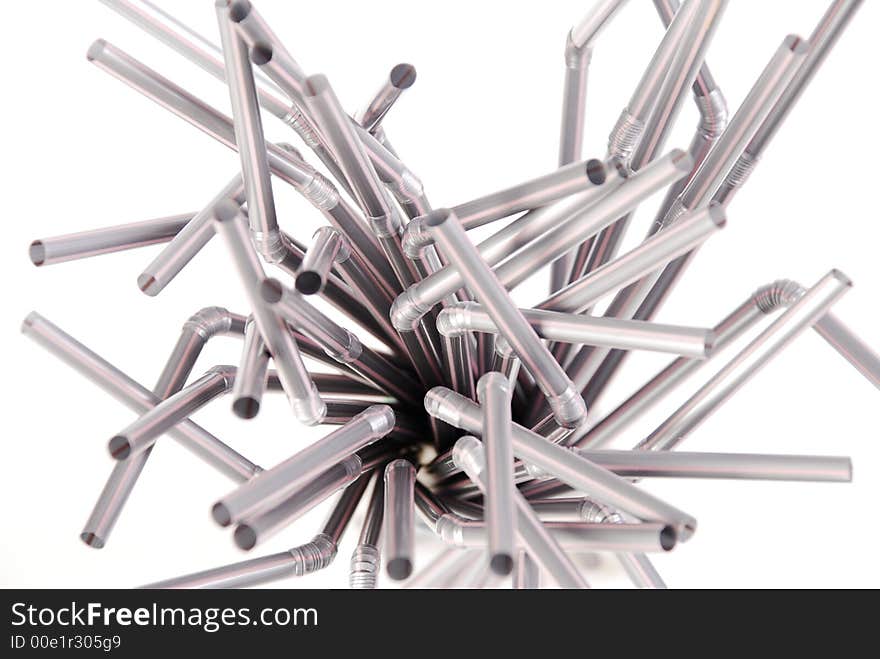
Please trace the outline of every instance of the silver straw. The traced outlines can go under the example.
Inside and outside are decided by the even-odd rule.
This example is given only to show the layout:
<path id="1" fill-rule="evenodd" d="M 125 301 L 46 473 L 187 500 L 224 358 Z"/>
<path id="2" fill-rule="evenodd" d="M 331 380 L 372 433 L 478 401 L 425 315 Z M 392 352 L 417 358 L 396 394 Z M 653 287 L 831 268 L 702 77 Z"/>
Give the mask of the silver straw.
<path id="1" fill-rule="evenodd" d="M 172 240 L 195 217 L 196 213 L 186 213 L 177 215 L 69 234 L 34 240 L 29 247 L 29 256 L 33 264 L 37 266 L 49 265 L 163 243 Z"/>
<path id="2" fill-rule="evenodd" d="M 321 292 L 326 284 L 326 280 L 334 264 L 342 262 L 350 258 L 351 254 L 347 241 L 339 232 L 330 227 L 320 227 L 312 237 L 312 243 L 305 255 L 297 273 L 295 285 L 297 290 L 304 295 L 313 295 Z"/>
<path id="3" fill-rule="evenodd" d="M 519 312 L 508 292 L 483 259 L 452 212 L 440 210 L 432 213 L 425 223 L 445 256 L 456 268 L 466 283 L 486 309 L 525 367 L 533 376 L 547 399 L 557 421 L 563 427 L 576 427 L 582 420 L 586 413 L 585 405 L 562 369 Z"/>
<path id="4" fill-rule="evenodd" d="M 237 205 L 226 201 L 215 206 L 216 227 L 224 237 L 251 306 L 254 320 L 279 373 L 285 391 L 297 418 L 308 426 L 320 423 L 326 413 L 326 406 L 321 399 L 319 393 L 303 363 L 295 340 L 283 320 L 264 303 L 257 290 L 260 284 L 265 278 L 261 265 L 245 228 L 245 221 Z"/>
<path id="5" fill-rule="evenodd" d="M 490 372 L 480 378 L 477 388 L 478 399 L 484 410 L 484 425 L 482 434 L 486 452 L 486 480 L 485 513 L 489 539 L 490 567 L 497 575 L 509 575 L 513 568 L 515 551 L 516 521 L 515 488 L 513 473 L 513 464 L 511 402 L 511 387 L 508 378 L 498 372 Z"/>
<path id="6" fill-rule="evenodd" d="M 670 450 L 679 444 L 716 409 L 795 338 L 824 315 L 829 309 L 851 287 L 852 282 L 839 271 L 833 270 L 821 280 L 720 371 L 670 417 L 638 445 L 639 450 Z"/>
<path id="7" fill-rule="evenodd" d="M 572 589 L 581 589 L 589 587 L 571 560 L 533 512 L 521 494 L 514 492 L 514 498 L 517 514 L 517 525 L 518 533 L 529 552 L 556 581 L 561 588 Z M 464 436 L 456 442 L 453 455 L 457 465 L 485 492 L 485 459 L 482 446 L 475 437 Z"/>
<path id="8" fill-rule="evenodd" d="M 413 573 L 415 554 L 414 501 L 415 469 L 409 460 L 399 459 L 388 464 L 384 472 L 384 513 L 383 517 L 385 565 L 388 577 L 399 582 L 406 579 Z"/>
<path id="9" fill-rule="evenodd" d="M 522 314 L 540 338 L 559 342 L 608 347 L 626 350 L 644 350 L 681 355 L 693 359 L 704 359 L 709 356 L 715 341 L 715 333 L 709 329 L 667 325 L 642 321 L 629 321 L 534 309 L 519 309 Z M 488 313 L 482 306 L 475 303 L 465 303 L 444 309 L 438 316 L 437 322 L 438 330 L 445 336 L 454 336 L 470 331 L 497 334 L 498 330 Z"/>
<path id="10" fill-rule="evenodd" d="M 253 419 L 259 411 L 264 390 L 266 386 L 266 378 L 270 356 L 254 321 L 252 317 L 247 320 L 240 362 L 233 385 L 232 394 L 232 408 L 234 413 L 242 419 Z"/>
<path id="11" fill-rule="evenodd" d="M 395 417 L 391 408 L 384 405 L 373 405 L 340 428 L 297 453 L 289 459 L 262 473 L 260 478 L 249 481 L 216 503 L 212 509 L 212 515 L 218 524 L 225 526 L 245 520 L 276 505 L 334 464 L 387 434 L 393 429 Z"/>

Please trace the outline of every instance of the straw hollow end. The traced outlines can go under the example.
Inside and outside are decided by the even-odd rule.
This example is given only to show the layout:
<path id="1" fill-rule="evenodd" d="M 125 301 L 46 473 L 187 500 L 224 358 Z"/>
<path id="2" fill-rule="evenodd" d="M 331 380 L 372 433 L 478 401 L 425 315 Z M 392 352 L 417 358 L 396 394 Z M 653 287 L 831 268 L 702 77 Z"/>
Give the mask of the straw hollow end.
<path id="1" fill-rule="evenodd" d="M 93 533 L 89 532 L 84 532 L 80 534 L 80 539 L 87 545 L 95 549 L 100 549 L 104 547 L 105 543 L 103 539 Z"/>
<path id="2" fill-rule="evenodd" d="M 240 206 L 230 199 L 224 199 L 215 204 L 214 209 L 214 218 L 221 223 L 233 221 L 239 217 L 241 211 Z"/>
<path id="3" fill-rule="evenodd" d="M 490 560 L 490 569 L 496 574 L 500 576 L 507 576 L 512 572 L 514 564 L 513 558 L 508 554 L 494 554 Z"/>
<path id="4" fill-rule="evenodd" d="M 233 411 L 237 416 L 243 419 L 252 419 L 257 416 L 260 408 L 260 402 L 252 397 L 242 397 L 235 400 L 232 405 Z"/>
<path id="5" fill-rule="evenodd" d="M 250 58 L 253 64 L 258 66 L 262 66 L 270 62 L 274 54 L 274 51 L 271 45 L 261 42 L 254 44 L 254 45 L 250 52 Z"/>
<path id="6" fill-rule="evenodd" d="M 106 40 L 102 39 L 98 39 L 92 43 L 87 52 L 86 57 L 88 61 L 93 61 L 100 56 L 107 45 Z"/>
<path id="7" fill-rule="evenodd" d="M 412 561 L 406 558 L 401 557 L 392 559 L 387 563 L 386 567 L 389 577 L 394 580 L 401 581 L 407 579 L 411 574 L 413 570 L 413 566 Z"/>
<path id="8" fill-rule="evenodd" d="M 45 260 L 45 252 L 46 252 L 44 244 L 39 240 L 34 240 L 29 247 L 29 258 L 35 266 L 40 266 L 44 264 Z"/>
<path id="9" fill-rule="evenodd" d="M 231 521 L 231 516 L 226 506 L 221 501 L 213 505 L 211 512 L 212 517 L 219 525 L 225 527 L 230 525 Z"/>
<path id="10" fill-rule="evenodd" d="M 323 280 L 320 274 L 314 271 L 303 271 L 298 274 L 295 281 L 295 289 L 304 295 L 313 295 L 319 293 L 322 288 Z"/>
<path id="11" fill-rule="evenodd" d="M 236 0 L 232 2 L 228 2 L 228 0 L 218 0 L 218 6 L 228 5 L 229 15 L 230 20 L 235 23 L 239 23 L 245 19 L 250 13 L 252 9 L 251 3 L 247 0 Z"/>
<path id="12" fill-rule="evenodd" d="M 154 277 L 145 273 L 138 276 L 137 282 L 139 289 L 144 293 L 150 296 L 155 296 L 158 292 L 155 288 L 156 280 Z"/>
<path id="13" fill-rule="evenodd" d="M 251 550 L 257 545 L 257 538 L 256 533 L 253 528 L 245 524 L 240 524 L 235 530 L 233 536 L 235 544 L 242 550 Z"/>
<path id="14" fill-rule="evenodd" d="M 596 185 L 601 185 L 605 183 L 607 176 L 607 171 L 603 162 L 596 159 L 592 159 L 586 162 L 586 173 L 589 181 Z"/>
<path id="15" fill-rule="evenodd" d="M 129 440 L 125 436 L 117 435 L 112 438 L 108 444 L 109 451 L 112 457 L 117 460 L 125 460 L 131 455 L 131 446 Z"/>
<path id="16" fill-rule="evenodd" d="M 660 533 L 660 542 L 661 548 L 665 551 L 669 551 L 674 548 L 677 542 L 677 534 L 673 526 L 667 525 L 663 527 Z"/>
<path id="17" fill-rule="evenodd" d="M 391 84 L 396 88 L 400 90 L 405 90 L 412 86 L 416 79 L 416 71 L 415 67 L 407 63 L 402 63 L 395 66 L 392 70 L 389 77 Z"/>

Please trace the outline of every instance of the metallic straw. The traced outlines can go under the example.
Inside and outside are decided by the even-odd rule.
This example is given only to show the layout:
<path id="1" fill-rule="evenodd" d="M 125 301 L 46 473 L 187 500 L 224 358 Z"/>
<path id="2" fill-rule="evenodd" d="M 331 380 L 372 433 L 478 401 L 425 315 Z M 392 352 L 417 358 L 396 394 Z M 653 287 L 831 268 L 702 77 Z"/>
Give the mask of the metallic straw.
<path id="1" fill-rule="evenodd" d="M 272 356 L 291 406 L 297 418 L 306 425 L 315 425 L 320 423 L 326 413 L 326 406 L 321 399 L 319 393 L 303 363 L 295 340 L 283 320 L 264 303 L 257 290 L 260 284 L 265 278 L 262 267 L 246 230 L 244 218 L 236 205 L 230 202 L 217 204 L 215 209 L 216 227 L 223 234 L 251 307 L 254 320 L 268 351 Z"/>
<path id="2" fill-rule="evenodd" d="M 329 468 L 277 506 L 244 521 L 237 525 L 233 535 L 234 542 L 240 549 L 249 550 L 285 528 L 338 491 L 354 482 L 363 473 L 375 466 L 384 456 L 374 454 L 354 454 Z"/>
<path id="3" fill-rule="evenodd" d="M 742 351 L 660 426 L 636 447 L 643 450 L 670 450 L 679 444 L 718 407 L 803 331 L 827 313 L 828 309 L 851 287 L 852 282 L 839 271 L 833 270 L 787 310 L 766 330 Z"/>
<path id="4" fill-rule="evenodd" d="M 75 233 L 34 240 L 29 247 L 29 256 L 33 264 L 37 266 L 49 265 L 168 242 L 181 232 L 194 217 L 194 212 Z"/>
<path id="5" fill-rule="evenodd" d="M 465 230 L 471 230 L 520 212 L 545 206 L 565 197 L 584 192 L 592 187 L 604 185 L 606 178 L 606 167 L 600 160 L 591 159 L 587 161 L 574 163 L 563 166 L 553 172 L 518 185 L 455 206 L 450 209 L 457 216 Z M 424 230 L 425 217 L 412 220 L 406 229 L 403 239 L 404 250 L 411 256 L 431 243 L 429 234 Z"/>
<path id="6" fill-rule="evenodd" d="M 128 407 L 142 414 L 159 404 L 159 398 L 37 313 L 30 313 L 21 325 L 23 333 L 106 391 Z M 170 435 L 209 464 L 238 481 L 247 480 L 260 471 L 259 467 L 237 453 L 198 425 L 187 419 L 182 421 L 168 431 Z"/>
<path id="7" fill-rule="evenodd" d="M 240 158 L 251 232 L 259 252 L 268 263 L 282 262 L 285 254 L 282 237 L 278 227 L 258 98 L 247 46 L 237 33 L 231 20 L 228 4 L 222 0 L 218 0 L 215 5 L 224 58 L 228 89 L 231 101 L 235 139 Z"/>
<path id="8" fill-rule="evenodd" d="M 352 589 L 375 589 L 380 571 L 380 540 L 384 517 L 384 498 L 385 494 L 384 479 L 384 469 L 377 469 L 372 495 L 366 511 L 360 536 L 356 547 L 352 554 L 350 563 L 349 584 Z"/>
<path id="9" fill-rule="evenodd" d="M 417 402 L 418 383 L 380 354 L 363 345 L 355 335 L 337 324 L 311 304 L 296 291 L 284 287 L 278 280 L 266 279 L 259 286 L 260 299 L 271 309 L 294 327 L 320 344 L 329 355 L 363 378 L 402 401 Z"/>
<path id="10" fill-rule="evenodd" d="M 305 108 L 308 104 L 304 97 L 308 94 L 306 77 L 301 68 L 248 0 L 237 0 L 231 3 L 234 16 L 241 34 L 251 47 L 251 60 L 265 72 L 295 104 L 297 122 L 308 121 L 296 107 Z M 381 179 L 390 187 L 397 198 L 403 203 L 410 201 L 418 203 L 423 193 L 421 183 L 414 173 L 408 169 L 371 134 L 350 116 L 348 120 Z M 330 138 L 323 132 L 317 119 L 309 113 L 309 118 L 317 124 L 318 132 L 326 141 Z M 339 154 L 335 153 L 331 145 L 330 149 L 336 157 L 338 166 Z"/>
<path id="11" fill-rule="evenodd" d="M 224 334 L 240 334 L 243 324 L 243 318 L 218 307 L 203 309 L 191 316 L 183 326 L 181 334 L 158 379 L 153 391 L 159 399 L 163 400 L 181 389 L 188 378 L 200 353 L 211 337 Z M 98 549 L 105 547 L 112 530 L 150 455 L 150 450 L 128 460 L 115 463 L 112 471 L 79 537 L 89 546 Z"/>
<path id="12" fill-rule="evenodd" d="M 477 248 L 485 262 L 494 268 L 497 279 L 507 288 L 512 288 L 526 279 L 539 268 L 563 254 L 577 237 L 595 233 L 635 207 L 647 197 L 686 174 L 690 166 L 688 155 L 679 151 L 674 151 L 627 179 L 624 183 L 573 215 L 567 215 L 562 223 L 551 213 L 534 216 L 529 224 L 508 227 L 480 244 Z M 457 269 L 447 266 L 405 290 L 395 301 L 391 311 L 392 324 L 401 331 L 409 328 L 442 299 L 458 290 L 464 283 L 463 276 Z"/>
<path id="13" fill-rule="evenodd" d="M 533 512 L 521 494 L 514 492 L 514 500 L 516 505 L 518 533 L 529 552 L 556 581 L 560 587 L 570 589 L 580 589 L 589 587 L 571 560 Z M 464 436 L 456 442 L 453 456 L 457 465 L 485 492 L 485 459 L 480 442 L 475 437 Z"/>
<path id="14" fill-rule="evenodd" d="M 620 160 L 633 170 L 641 169 L 659 154 L 682 106 L 687 90 L 696 78 L 700 65 L 726 5 L 726 0 L 692 0 L 681 7 L 670 23 L 665 37 L 629 106 L 641 108 L 648 113 L 641 117 L 625 110 L 620 122 L 609 143 L 609 157 Z M 610 227 L 603 230 L 591 244 L 584 244 L 575 258 L 569 280 L 573 280 L 601 266 L 613 258 L 630 222 L 631 214 L 627 214 Z M 642 93 L 655 93 L 650 109 L 644 106 Z M 680 47 L 671 55 L 668 49 L 671 41 L 677 39 Z M 584 254 L 589 247 L 589 255 Z"/>
<path id="15" fill-rule="evenodd" d="M 106 41 L 97 39 L 88 50 L 87 58 L 99 67 L 230 148 L 236 149 L 233 124 L 231 119 Z M 291 151 L 279 145 L 267 144 L 269 165 L 272 173 L 291 185 L 299 192 L 351 241 L 353 249 L 360 251 L 377 282 L 391 291 L 393 274 L 381 258 L 381 253 L 372 236 L 363 226 L 353 210 L 338 193 L 331 182 Z"/>
<path id="16" fill-rule="evenodd" d="M 395 417 L 390 407 L 383 405 L 373 405 L 349 422 L 324 438 L 305 448 L 287 460 L 262 473 L 260 478 L 249 481 L 216 503 L 212 509 L 212 514 L 216 522 L 224 527 L 245 520 L 276 505 L 334 464 L 387 434 L 393 429 Z"/>
<path id="17" fill-rule="evenodd" d="M 708 329 L 665 325 L 640 321 L 626 321 L 534 309 L 519 309 L 521 313 L 540 338 L 559 342 L 602 346 L 628 350 L 646 350 L 680 355 L 693 359 L 705 359 L 711 352 L 715 339 L 714 331 Z M 473 331 L 496 334 L 498 331 L 487 311 L 477 303 L 465 303 L 452 307 L 448 307 L 439 314 L 437 322 L 438 330 L 445 336 L 454 336 L 464 332 Z"/>
<path id="18" fill-rule="evenodd" d="M 297 290 L 304 295 L 312 295 L 320 293 L 325 286 L 327 277 L 334 265 L 350 258 L 351 252 L 345 239 L 339 232 L 332 228 L 324 226 L 318 229 L 313 236 L 311 245 L 306 253 L 297 273 L 295 285 Z"/>
<path id="19" fill-rule="evenodd" d="M 265 389 L 268 364 L 270 357 L 262 338 L 253 319 L 249 318 L 247 322 L 239 367 L 233 384 L 232 395 L 232 408 L 234 413 L 242 419 L 251 419 L 256 416 L 260 408 L 262 396 Z"/>
<path id="20" fill-rule="evenodd" d="M 576 489 L 587 492 L 606 503 L 646 521 L 661 521 L 674 526 L 681 541 L 686 541 L 692 536 L 696 528 L 696 520 L 691 516 L 660 500 L 614 474 L 518 425 L 513 424 L 514 453 L 525 462 L 536 466 Z M 429 391 L 425 398 L 425 407 L 429 414 L 469 432 L 481 432 L 483 416 L 480 406 L 443 387 L 438 387 Z"/>
<path id="21" fill-rule="evenodd" d="M 415 469 L 409 460 L 399 459 L 389 463 L 384 472 L 384 514 L 383 518 L 385 565 L 388 576 L 393 580 L 400 581 L 407 579 L 412 573 L 414 564 L 415 536 L 414 519 L 414 503 Z"/>
<path id="22" fill-rule="evenodd" d="M 508 292 L 483 260 L 452 212 L 440 210 L 432 212 L 426 223 L 442 252 L 461 275 L 468 287 L 483 304 L 497 326 L 524 365 L 532 375 L 546 397 L 557 421 L 562 427 L 576 427 L 586 414 L 586 409 L 564 372 L 516 308 Z"/>
<path id="23" fill-rule="evenodd" d="M 513 577 L 513 589 L 536 589 L 540 588 L 540 568 L 537 564 L 525 550 L 519 550 L 517 555 Z"/>
<path id="24" fill-rule="evenodd" d="M 366 107 L 356 115 L 355 119 L 365 130 L 376 135 L 380 129 L 380 124 L 387 113 L 403 92 L 414 84 L 416 77 L 416 68 L 410 64 L 402 63 L 393 67 L 383 84 Z"/>
<path id="25" fill-rule="evenodd" d="M 788 85 L 747 146 L 721 188 L 715 195 L 715 199 L 721 203 L 727 204 L 754 168 L 766 148 L 784 122 L 817 71 L 861 5 L 863 0 L 834 0 L 809 38 L 806 55 Z"/>
<path id="26" fill-rule="evenodd" d="M 213 218 L 216 205 L 230 199 L 240 206 L 245 202 L 244 188 L 241 175 L 237 174 L 170 242 L 153 260 L 138 277 L 137 282 L 141 291 L 150 296 L 155 296 L 166 287 L 214 236 Z"/>
<path id="27" fill-rule="evenodd" d="M 332 511 L 322 531 L 312 541 L 284 552 L 232 564 L 143 586 L 148 589 L 215 588 L 242 588 L 279 580 L 291 576 L 302 576 L 328 567 L 337 554 L 339 540 L 344 532 L 368 484 L 367 476 L 363 476 L 345 490 Z"/>
<path id="28" fill-rule="evenodd" d="M 511 406 L 511 387 L 508 378 L 498 372 L 490 372 L 480 378 L 477 387 L 478 399 L 484 410 L 484 425 L 482 434 L 486 452 L 486 479 L 485 513 L 489 539 L 490 568 L 498 575 L 509 575 L 513 568 L 515 551 L 516 522 L 515 487 L 513 473 L 512 429 Z"/>
<path id="29" fill-rule="evenodd" d="M 124 460 L 148 450 L 160 435 L 186 418 L 215 398 L 231 390 L 235 372 L 233 367 L 218 366 L 211 369 L 204 376 L 162 401 L 112 438 L 107 445 L 110 455 L 117 460 Z"/>

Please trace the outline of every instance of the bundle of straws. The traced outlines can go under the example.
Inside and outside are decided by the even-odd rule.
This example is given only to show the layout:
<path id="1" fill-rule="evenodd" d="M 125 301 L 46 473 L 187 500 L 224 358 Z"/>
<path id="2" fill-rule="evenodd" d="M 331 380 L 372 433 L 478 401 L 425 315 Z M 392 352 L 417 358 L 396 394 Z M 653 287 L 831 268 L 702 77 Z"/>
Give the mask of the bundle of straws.
<path id="1" fill-rule="evenodd" d="M 506 579 L 516 587 L 588 587 L 572 555 L 601 551 L 613 552 L 636 586 L 665 587 L 646 554 L 669 551 L 696 532 L 696 519 L 638 486 L 644 478 L 716 478 L 830 482 L 851 480 L 850 459 L 841 457 L 680 452 L 681 442 L 799 334 L 811 327 L 870 381 L 880 387 L 880 359 L 829 310 L 852 284 L 836 269 L 808 288 L 786 279 L 761 287 L 711 329 L 660 324 L 653 319 L 703 242 L 725 225 L 727 208 L 861 2 L 834 0 L 809 40 L 788 35 L 732 117 L 703 57 L 726 6 L 726 0 L 653 0 L 667 31 L 610 136 L 607 155 L 599 159 L 581 159 L 587 74 L 595 39 L 626 0 L 601 0 L 568 35 L 558 170 L 447 209 L 431 209 L 421 182 L 404 164 L 383 130 L 382 120 L 416 76 L 412 65 L 398 64 L 361 113 L 347 115 L 325 75 L 307 76 L 248 0 L 218 0 L 219 47 L 144 0 L 102 0 L 105 4 L 227 84 L 233 110 L 229 118 L 103 39 L 88 48 L 89 61 L 240 154 L 241 170 L 198 212 L 35 241 L 29 248 L 34 264 L 45 265 L 159 243 L 167 244 L 137 280 L 144 294 L 157 296 L 216 234 L 220 234 L 250 305 L 248 316 L 211 306 L 190 317 L 153 390 L 148 390 L 36 313 L 24 320 L 25 333 L 141 415 L 108 442 L 115 466 L 80 537 L 91 547 L 103 547 L 159 436 L 167 433 L 237 482 L 212 508 L 213 517 L 244 551 L 252 549 L 340 490 L 326 524 L 312 541 L 287 551 L 153 584 L 157 587 L 231 587 L 252 585 L 320 570 L 334 559 L 340 539 L 373 480 L 350 573 L 351 587 L 373 588 L 380 573 L 413 587 L 480 587 Z M 284 391 L 298 423 L 339 427 L 270 469 L 262 470 L 188 417 L 211 400 L 231 391 L 233 413 L 248 420 L 257 416 L 265 390 Z M 655 430 L 629 451 L 603 449 L 723 348 L 772 315 L 774 319 Z M 675 359 L 601 420 L 587 416 L 630 351 L 669 352 Z M 271 175 L 296 188 L 328 222 L 305 245 L 281 230 L 276 215 Z M 216 334 L 244 337 L 238 366 L 216 366 L 195 380 L 190 376 L 202 348 Z M 645 198 L 669 191 L 644 241 L 629 252 L 617 254 L 633 214 Z M 662 150 L 691 87 L 702 117 L 689 150 Z M 317 172 L 293 146 L 265 142 L 260 110 L 285 122 L 325 166 Z M 541 268 L 553 264 L 549 297 L 532 308 L 519 309 L 509 293 Z M 429 564 L 419 565 L 414 539 L 417 516 L 447 547 Z M 312 302 L 317 296 L 346 315 L 355 331 L 336 323 Z M 467 232 L 504 219 L 511 221 L 477 245 Z M 266 274 L 275 267 L 293 278 L 291 287 Z M 333 367 L 333 373 L 309 371 L 305 358 Z M 613 296 L 602 316 L 593 307 L 606 296 Z"/>

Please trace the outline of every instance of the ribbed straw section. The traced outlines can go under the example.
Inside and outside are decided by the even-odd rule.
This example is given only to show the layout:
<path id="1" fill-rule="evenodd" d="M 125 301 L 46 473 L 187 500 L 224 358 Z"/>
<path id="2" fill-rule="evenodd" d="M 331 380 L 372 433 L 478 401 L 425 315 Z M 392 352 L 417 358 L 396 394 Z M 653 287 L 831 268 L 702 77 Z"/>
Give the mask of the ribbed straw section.
<path id="1" fill-rule="evenodd" d="M 294 562 L 294 574 L 299 577 L 325 568 L 330 565 L 337 553 L 337 544 L 327 535 L 322 533 L 317 535 L 311 542 L 289 550 Z"/>
<path id="2" fill-rule="evenodd" d="M 380 568 L 380 556 L 378 548 L 373 545 L 367 544 L 359 544 L 356 548 L 352 555 L 351 560 L 349 580 L 349 584 L 352 589 L 375 589 L 377 585 L 377 579 Z"/>
<path id="3" fill-rule="evenodd" d="M 310 148 L 320 147 L 321 143 L 312 127 L 309 124 L 300 110 L 296 107 L 292 106 L 289 112 L 282 120 L 296 132 Z"/>
<path id="4" fill-rule="evenodd" d="M 645 126 L 644 122 L 637 119 L 631 115 L 628 109 L 624 109 L 620 116 L 614 129 L 610 136 L 608 151 L 611 157 L 624 161 L 628 161 L 637 145 Z"/>
<path id="5" fill-rule="evenodd" d="M 726 101 L 720 90 L 716 89 L 705 95 L 696 95 L 694 99 L 697 105 L 701 118 L 699 130 L 708 140 L 714 140 L 722 134 L 728 124 L 729 112 Z"/>
<path id="6" fill-rule="evenodd" d="M 606 523 L 619 524 L 624 522 L 622 516 L 615 510 L 603 504 L 585 498 L 581 503 L 580 513 L 583 520 L 588 523 L 595 523 L 599 524 Z"/>
<path id="7" fill-rule="evenodd" d="M 805 289 L 799 284 L 793 281 L 787 280 L 779 280 L 757 290 L 752 297 L 755 304 L 764 314 L 771 314 L 780 308 L 789 306 L 799 299 L 805 293 Z"/>
<path id="8" fill-rule="evenodd" d="M 742 186 L 751 174 L 758 161 L 746 152 L 742 154 L 736 162 L 726 178 L 724 184 L 725 187 L 731 190 L 736 189 Z"/>
<path id="9" fill-rule="evenodd" d="M 324 210 L 330 210 L 336 207 L 339 202 L 339 195 L 337 190 L 331 181 L 318 172 L 314 172 L 313 176 L 307 185 L 302 188 L 301 192 L 316 208 Z"/>

